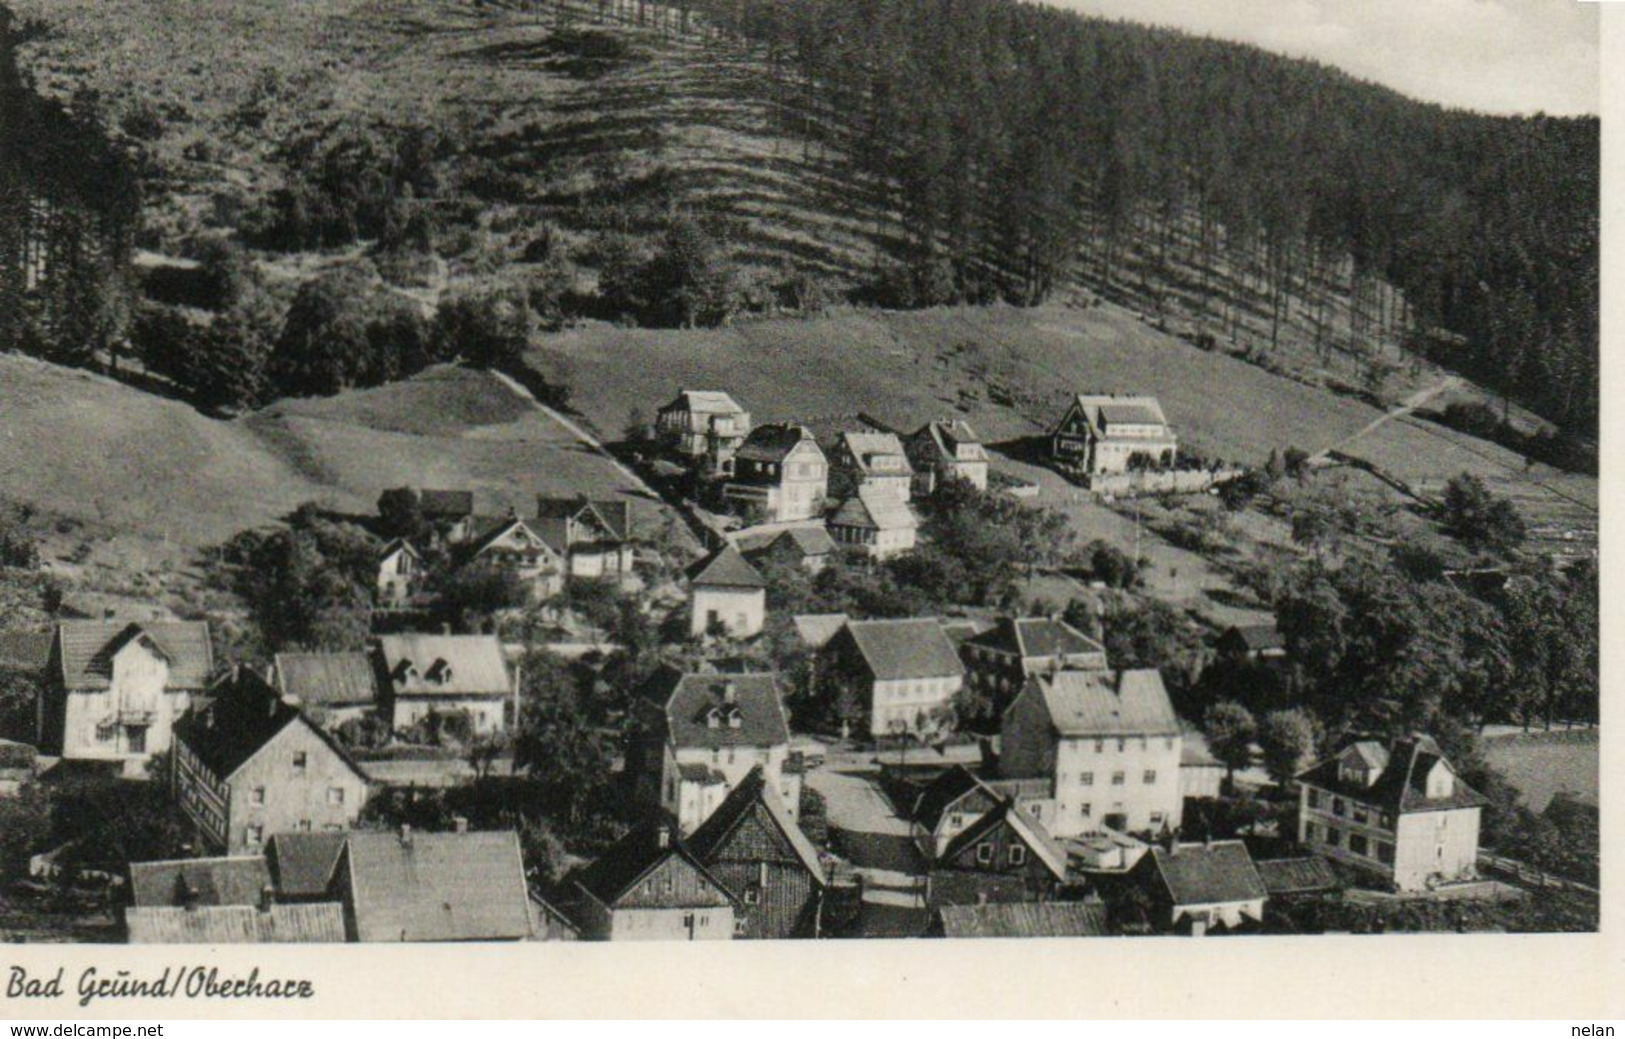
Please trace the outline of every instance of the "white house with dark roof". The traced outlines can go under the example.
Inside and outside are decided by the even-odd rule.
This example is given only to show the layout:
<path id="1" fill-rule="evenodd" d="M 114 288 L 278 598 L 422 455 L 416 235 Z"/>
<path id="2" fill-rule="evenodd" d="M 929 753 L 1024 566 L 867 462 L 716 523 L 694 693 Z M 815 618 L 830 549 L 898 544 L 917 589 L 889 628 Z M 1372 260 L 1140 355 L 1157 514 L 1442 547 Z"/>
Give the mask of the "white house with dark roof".
<path id="1" fill-rule="evenodd" d="M 421 553 L 409 542 L 399 537 L 390 541 L 379 554 L 375 594 L 378 605 L 385 608 L 405 606 L 418 590 L 423 574 L 423 562 Z"/>
<path id="2" fill-rule="evenodd" d="M 697 828 L 744 778 L 758 766 L 793 818 L 799 809 L 802 778 L 798 769 L 790 767 L 788 722 L 776 674 L 766 673 L 683 672 L 667 667 L 648 681 L 635 707 L 638 733 L 627 755 L 627 773 L 634 777 L 645 798 L 673 814 L 685 834 Z"/>
<path id="3" fill-rule="evenodd" d="M 964 668 L 955 647 L 936 618 L 911 619 L 857 620 L 847 622 L 820 652 L 818 668 L 827 695 L 835 699 L 838 712 L 846 716 L 856 713 L 867 714 L 872 738 L 936 730 L 939 720 L 950 712 L 954 698 L 964 685 Z M 858 711 L 841 711 L 843 701 Z"/>
<path id="4" fill-rule="evenodd" d="M 1158 400 L 1150 396 L 1078 395 L 1051 433 L 1052 458 L 1059 468 L 1087 475 L 1097 475 L 1127 472 L 1137 464 L 1150 468 L 1167 468 L 1173 464 L 1177 450 L 1177 437 L 1168 423 Z"/>
<path id="5" fill-rule="evenodd" d="M 751 416 L 727 392 L 682 389 L 674 399 L 658 410 L 656 420 L 656 436 L 669 452 L 693 464 L 700 463 L 709 473 L 726 475 L 732 471 L 733 457 L 751 430 Z"/>
<path id="6" fill-rule="evenodd" d="M 1050 832 L 1059 837 L 1071 837 L 1105 828 L 1129 834 L 1179 828 L 1182 809 L 1180 772 L 1183 732 L 1158 671 L 1148 669 L 1120 671 L 1092 670 L 1033 675 L 1002 717 L 1000 773 L 1009 778 L 1048 778 L 1053 784 L 1053 807 L 1042 816 Z"/>
<path id="7" fill-rule="evenodd" d="M 506 731 L 512 717 L 518 717 L 517 684 L 507 665 L 499 639 L 490 635 L 397 634 L 377 637 L 372 654 L 379 683 L 381 712 L 394 730 L 410 728 L 429 715 L 468 714 L 474 734 L 491 734 Z"/>
<path id="8" fill-rule="evenodd" d="M 910 506 L 888 492 L 865 486 L 841 503 L 827 520 L 830 536 L 839 547 L 849 553 L 876 561 L 882 561 L 912 550 L 917 544 L 919 523 Z"/>
<path id="9" fill-rule="evenodd" d="M 766 581 L 733 544 L 726 545 L 695 565 L 690 572 L 691 619 L 690 633 L 695 636 L 705 636 L 719 630 L 734 638 L 747 638 L 762 632 L 766 616 Z"/>
<path id="10" fill-rule="evenodd" d="M 1386 742 L 1360 739 L 1296 776 L 1300 789 L 1298 840 L 1310 850 L 1376 875 L 1402 891 L 1422 890 L 1443 883 L 1475 878 L 1483 796 L 1462 781 L 1436 742 L 1424 734 Z"/>
<path id="11" fill-rule="evenodd" d="M 207 623 L 150 621 L 131 622 L 65 621 L 57 626 L 35 719 L 40 752 L 70 760 L 118 763 L 126 777 L 141 778 L 148 759 L 169 749 L 174 722 L 208 686 L 215 666 Z"/>
<path id="12" fill-rule="evenodd" d="M 986 450 L 981 440 L 964 420 L 957 419 L 930 421 L 904 439 L 904 446 L 915 471 L 914 487 L 918 493 L 929 494 L 946 481 L 956 479 L 964 481 L 980 491 L 987 490 L 989 470 Z"/>
<path id="13" fill-rule="evenodd" d="M 537 518 L 530 528 L 565 562 L 568 577 L 579 579 L 614 579 L 624 583 L 632 579 L 635 560 L 633 521 L 629 502 L 622 500 L 590 499 L 583 495 L 576 498 L 537 497 Z"/>
<path id="14" fill-rule="evenodd" d="M 463 565 L 484 566 L 512 574 L 524 587 L 532 602 L 541 602 L 562 592 L 565 584 L 566 558 L 562 551 L 553 547 L 524 519 L 514 515 L 476 521 L 475 532 L 459 556 Z"/>
<path id="15" fill-rule="evenodd" d="M 733 474 L 722 490 L 725 503 L 739 513 L 750 515 L 759 522 L 787 522 L 810 519 L 822 514 L 828 491 L 829 476 L 827 459 L 811 431 L 802 426 L 790 424 L 774 424 L 757 427 L 735 453 Z"/>
<path id="16" fill-rule="evenodd" d="M 904 503 L 910 500 L 914 471 L 902 442 L 895 433 L 865 430 L 841 432 L 837 437 L 831 457 L 832 485 L 837 496 L 851 496 L 861 490 L 868 490 L 877 498 L 883 497 Z"/>
<path id="17" fill-rule="evenodd" d="M 1156 918 L 1149 922 L 1160 929 L 1188 928 L 1198 936 L 1219 925 L 1233 930 L 1247 922 L 1260 923 L 1269 893 L 1244 843 L 1238 839 L 1154 847 L 1130 870 L 1130 877 L 1140 885 L 1155 909 Z"/>
<path id="18" fill-rule="evenodd" d="M 825 527 L 821 524 L 796 526 L 759 531 L 742 531 L 733 538 L 734 542 L 747 559 L 755 563 L 759 561 L 781 561 L 789 565 L 801 567 L 813 573 L 821 571 L 835 555 L 837 546 Z"/>

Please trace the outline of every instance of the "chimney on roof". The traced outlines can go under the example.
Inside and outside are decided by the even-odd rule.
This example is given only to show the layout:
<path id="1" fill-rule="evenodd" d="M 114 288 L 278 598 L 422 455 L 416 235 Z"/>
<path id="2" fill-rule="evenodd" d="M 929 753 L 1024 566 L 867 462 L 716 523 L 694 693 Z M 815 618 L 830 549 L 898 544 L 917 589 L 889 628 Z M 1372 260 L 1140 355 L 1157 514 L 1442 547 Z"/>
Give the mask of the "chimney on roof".
<path id="1" fill-rule="evenodd" d="M 259 898 L 259 910 L 262 912 L 269 912 L 275 903 L 275 889 L 271 884 L 262 885 Z"/>
<path id="2" fill-rule="evenodd" d="M 467 833 L 469 829 L 469 819 L 465 816 L 455 814 L 452 818 L 453 833 Z"/>
<path id="3" fill-rule="evenodd" d="M 451 626 L 449 622 L 443 622 L 441 626 L 441 634 L 449 637 L 452 633 Z"/>
<path id="4" fill-rule="evenodd" d="M 737 703 L 737 690 L 736 683 L 731 679 L 726 679 L 721 685 L 721 689 L 724 703 L 731 705 Z"/>
<path id="5" fill-rule="evenodd" d="M 399 828 L 399 841 L 402 847 L 411 849 L 413 841 L 412 827 L 408 824 L 402 823 Z"/>
<path id="6" fill-rule="evenodd" d="M 656 828 L 656 844 L 657 848 L 664 849 L 669 848 L 671 844 L 671 831 L 669 825 L 662 824 Z"/>

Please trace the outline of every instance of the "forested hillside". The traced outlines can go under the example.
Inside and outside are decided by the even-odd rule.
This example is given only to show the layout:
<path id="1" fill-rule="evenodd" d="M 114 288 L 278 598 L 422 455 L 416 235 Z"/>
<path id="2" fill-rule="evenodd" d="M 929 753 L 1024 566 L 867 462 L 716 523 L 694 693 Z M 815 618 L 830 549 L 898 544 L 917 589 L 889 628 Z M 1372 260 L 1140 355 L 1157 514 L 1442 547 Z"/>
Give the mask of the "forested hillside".
<path id="1" fill-rule="evenodd" d="M 220 232 L 253 251 L 268 285 L 185 352 L 217 351 L 225 369 L 268 373 L 224 395 L 244 405 L 277 396 L 274 374 L 310 365 L 291 348 L 332 338 L 282 335 L 278 321 L 301 284 L 343 256 L 395 303 L 498 288 L 545 324 L 598 316 L 655 325 L 720 323 L 758 312 L 812 312 L 840 299 L 903 308 L 955 303 L 1113 300 L 1186 337 L 1302 378 L 1378 393 L 1406 347 L 1474 377 L 1580 436 L 1594 435 L 1597 409 L 1598 121 L 1493 118 L 1428 106 L 1319 66 L 1246 47 L 1002 0 L 510 0 L 317 0 L 297 4 L 228 0 L 180 24 L 159 0 L 9 0 L 26 22 L 22 76 L 78 126 L 105 131 L 142 175 L 146 247 L 210 261 Z M 418 366 L 453 349 L 393 311 L 356 320 L 377 358 L 327 360 L 317 393 Z M 176 321 L 121 307 L 115 270 L 54 324 L 115 349 L 125 325 L 174 351 Z M 49 246 L 76 225 L 65 207 L 13 242 L 14 276 L 33 254 L 84 265 L 81 249 Z M 40 321 L 12 325 L 10 337 L 63 338 Z M 160 356 L 148 365 L 185 383 L 198 377 Z M 58 167 L 33 164 L 34 194 Z M 244 32 L 267 45 L 240 48 Z"/>

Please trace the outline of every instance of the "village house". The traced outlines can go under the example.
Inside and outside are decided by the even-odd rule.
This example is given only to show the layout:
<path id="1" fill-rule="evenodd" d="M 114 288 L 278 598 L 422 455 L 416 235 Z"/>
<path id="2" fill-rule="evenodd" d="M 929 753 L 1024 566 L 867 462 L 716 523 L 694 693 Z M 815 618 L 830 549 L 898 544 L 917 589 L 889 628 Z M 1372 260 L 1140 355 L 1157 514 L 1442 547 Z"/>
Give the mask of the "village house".
<path id="1" fill-rule="evenodd" d="M 1400 891 L 1416 891 L 1475 877 L 1483 797 L 1461 780 L 1437 743 L 1427 735 L 1414 735 L 1385 744 L 1374 740 L 1360 740 L 1296 776 L 1300 789 L 1298 840 L 1309 850 L 1376 875 Z"/>
<path id="2" fill-rule="evenodd" d="M 981 905 L 948 905 L 937 910 L 928 936 L 951 938 L 1062 938 L 1101 937 L 1110 934 L 1105 906 L 1097 902 L 1012 902 Z"/>
<path id="3" fill-rule="evenodd" d="M 649 680 L 635 705 L 638 734 L 627 751 L 626 769 L 644 800 L 670 812 L 684 834 L 694 831 L 751 772 L 759 766 L 794 820 L 800 809 L 802 775 L 789 759 L 789 729 L 776 676 L 770 673 L 683 672 L 666 667 Z"/>
<path id="4" fill-rule="evenodd" d="M 531 602 L 542 602 L 562 592 L 565 584 L 565 558 L 552 547 L 523 519 L 510 515 L 503 517 L 478 521 L 473 535 L 459 554 L 464 566 L 485 566 L 512 574 L 523 586 Z"/>
<path id="5" fill-rule="evenodd" d="M 1157 833 L 1178 828 L 1181 820 L 1180 767 L 1183 739 L 1181 727 L 1158 671 L 1149 669 L 1121 671 L 1072 671 L 1033 675 L 1003 716 L 1000 773 L 1009 778 L 1046 778 L 1052 782 L 1054 805 L 1042 815 L 1051 834 L 1065 838 L 1105 828 L 1126 833 Z"/>
<path id="6" fill-rule="evenodd" d="M 279 831 L 342 831 L 353 827 L 369 795 L 369 778 L 336 741 L 258 678 L 245 672 L 209 704 L 189 712 L 176 725 L 171 781 L 175 801 L 195 826 L 204 846 L 231 855 L 262 853 L 269 835 Z"/>
<path id="7" fill-rule="evenodd" d="M 379 608 L 398 608 L 407 605 L 420 588 L 424 567 L 421 553 L 408 541 L 397 537 L 386 545 L 379 555 L 375 597 Z"/>
<path id="8" fill-rule="evenodd" d="M 1198 936 L 1220 926 L 1233 930 L 1246 922 L 1261 923 L 1268 893 L 1244 843 L 1240 839 L 1153 847 L 1130 872 L 1130 878 L 1146 894 L 1153 908 L 1152 926 L 1160 930 L 1188 930 Z"/>
<path id="9" fill-rule="evenodd" d="M 749 939 L 777 939 L 818 936 L 826 874 L 817 851 L 801 829 L 761 766 L 755 766 L 687 840 L 688 847 L 703 866 L 735 896 L 735 937 Z"/>
<path id="10" fill-rule="evenodd" d="M 474 492 L 466 490 L 445 490 L 427 489 L 417 492 L 420 512 L 432 535 L 442 544 L 455 545 L 463 543 L 471 536 L 475 517 Z"/>
<path id="11" fill-rule="evenodd" d="M 759 573 L 732 544 L 727 544 L 709 557 L 695 564 L 689 571 L 691 603 L 690 635 L 701 636 L 721 633 L 734 638 L 749 638 L 762 632 L 766 616 L 766 582 Z"/>
<path id="12" fill-rule="evenodd" d="M 793 567 L 800 567 L 812 573 L 819 573 L 834 557 L 837 547 L 824 525 L 791 527 L 778 530 L 740 533 L 734 542 L 747 559 L 757 566 L 776 562 Z"/>
<path id="13" fill-rule="evenodd" d="M 1020 691 L 1030 675 L 1067 670 L 1104 670 L 1109 666 L 1103 645 L 1062 621 L 1046 617 L 1012 618 L 1005 617 L 998 620 L 993 628 L 960 641 L 960 652 L 967 669 L 967 684 L 991 702 L 1000 713 Z"/>
<path id="14" fill-rule="evenodd" d="M 1342 884 L 1327 860 L 1317 855 L 1309 855 L 1295 858 L 1257 861 L 1255 865 L 1270 898 L 1301 898 L 1317 896 L 1341 890 Z"/>
<path id="15" fill-rule="evenodd" d="M 945 905 L 1046 900 L 1067 882 L 1068 855 L 1039 822 L 1018 808 L 1013 799 L 1003 799 L 953 838 L 932 864 L 927 883 L 927 903 L 931 909 Z"/>
<path id="16" fill-rule="evenodd" d="M 215 666 L 208 627 L 204 622 L 126 621 L 64 621 L 57 626 L 35 719 L 40 753 L 72 761 L 95 761 L 116 764 L 126 778 L 143 778 L 149 759 L 170 749 L 173 724 L 208 686 Z"/>
<path id="17" fill-rule="evenodd" d="M 363 942 L 440 942 L 529 940 L 532 936 L 532 913 L 518 835 L 513 831 L 419 833 L 404 825 L 396 832 L 358 832 L 349 834 L 334 870 L 333 888 L 342 902 L 348 940 Z"/>
<path id="18" fill-rule="evenodd" d="M 829 474 L 826 458 L 812 433 L 803 426 L 774 424 L 759 427 L 752 431 L 735 456 L 734 472 L 723 488 L 723 499 L 727 505 L 753 522 L 788 522 L 811 519 L 822 514 L 828 491 Z"/>
<path id="19" fill-rule="evenodd" d="M 840 504 L 827 521 L 830 535 L 837 545 L 852 555 L 879 562 L 912 550 L 916 547 L 918 536 L 918 521 L 909 505 L 897 499 L 889 492 L 863 487 Z"/>
<path id="20" fill-rule="evenodd" d="M 1231 626 L 1215 641 L 1215 651 L 1220 658 L 1236 661 L 1259 662 L 1278 662 L 1284 660 L 1287 654 L 1285 639 L 1275 624 Z"/>
<path id="21" fill-rule="evenodd" d="M 961 419 L 930 421 L 904 439 L 904 446 L 915 472 L 914 481 L 915 492 L 922 495 L 932 494 L 940 486 L 952 480 L 964 481 L 979 491 L 987 491 L 989 473 L 988 458 L 984 445 L 968 424 Z"/>
<path id="22" fill-rule="evenodd" d="M 127 907 L 123 913 L 125 939 L 128 944 L 180 944 L 206 946 L 230 944 L 277 943 L 342 943 L 345 939 L 342 905 L 335 903 L 285 905 L 268 900 L 258 905 L 159 907 Z"/>
<path id="23" fill-rule="evenodd" d="M 1011 801 L 1041 823 L 1042 812 L 1050 803 L 1049 783 L 1043 780 L 1011 780 L 978 776 L 962 765 L 954 765 L 933 778 L 913 799 L 909 815 L 923 857 L 929 861 L 943 855 L 954 838 L 1002 803 Z"/>
<path id="24" fill-rule="evenodd" d="M 507 731 L 511 719 L 518 717 L 517 684 L 511 676 L 498 639 L 490 635 L 397 634 L 380 636 L 374 643 L 373 660 L 379 686 L 381 715 L 395 731 L 411 728 L 430 716 L 467 715 L 471 736 L 487 735 Z"/>
<path id="25" fill-rule="evenodd" d="M 282 699 L 298 705 L 310 720 L 330 730 L 373 713 L 377 709 L 379 700 L 377 676 L 371 658 L 365 652 L 292 652 L 275 654 L 267 680 Z"/>
<path id="26" fill-rule="evenodd" d="M 751 430 L 751 416 L 727 392 L 684 390 L 657 412 L 656 435 L 663 447 L 689 464 L 700 467 L 707 475 L 731 475 L 734 456 Z"/>
<path id="27" fill-rule="evenodd" d="M 630 504 L 625 501 L 592 500 L 584 496 L 571 499 L 540 496 L 538 500 L 538 515 L 532 530 L 559 556 L 565 560 L 568 577 L 574 579 L 613 579 L 625 584 L 633 579 L 635 555 Z"/>
<path id="28" fill-rule="evenodd" d="M 567 877 L 556 902 L 576 923 L 583 939 L 594 940 L 731 940 L 735 935 L 736 899 L 723 883 L 705 867 L 678 834 L 675 820 L 665 816 L 628 833 L 594 862 Z"/>
<path id="29" fill-rule="evenodd" d="M 278 900 L 284 902 L 303 902 L 324 901 L 336 896 L 335 880 L 339 858 L 348 837 L 346 832 L 324 831 L 285 831 L 273 834 L 268 842 L 265 857 Z"/>
<path id="30" fill-rule="evenodd" d="M 129 901 L 132 906 L 149 907 L 257 906 L 262 902 L 268 889 L 273 888 L 273 880 L 264 855 L 250 854 L 140 862 L 127 864 Z"/>
<path id="31" fill-rule="evenodd" d="M 1178 441 L 1155 396 L 1078 395 L 1051 434 L 1052 460 L 1063 470 L 1089 476 L 1128 472 L 1135 468 L 1168 468 L 1174 464 Z"/>
<path id="32" fill-rule="evenodd" d="M 935 618 L 848 621 L 821 651 L 818 667 L 825 692 L 843 718 L 866 713 L 871 738 L 933 731 L 964 684 L 964 669 L 956 649 Z"/>
<path id="33" fill-rule="evenodd" d="M 831 493 L 838 497 L 850 497 L 864 490 L 871 491 L 874 498 L 886 498 L 903 504 L 910 500 L 914 471 L 902 442 L 894 432 L 865 431 L 843 431 L 837 436 L 831 456 Z"/>

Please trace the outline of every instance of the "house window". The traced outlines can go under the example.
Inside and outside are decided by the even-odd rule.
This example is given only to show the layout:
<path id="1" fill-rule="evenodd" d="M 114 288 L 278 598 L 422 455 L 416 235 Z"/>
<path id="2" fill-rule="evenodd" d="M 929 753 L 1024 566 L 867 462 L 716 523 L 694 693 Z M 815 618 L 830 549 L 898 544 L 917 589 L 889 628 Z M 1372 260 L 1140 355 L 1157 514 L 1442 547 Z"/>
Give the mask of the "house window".
<path id="1" fill-rule="evenodd" d="M 1318 843 L 1320 840 L 1320 828 L 1314 824 L 1310 823 L 1305 825 L 1304 832 L 1304 839 L 1306 843 Z"/>
<path id="2" fill-rule="evenodd" d="M 1155 784 L 1157 775 L 1156 770 L 1145 770 L 1143 777 L 1144 784 L 1149 785 Z"/>
<path id="3" fill-rule="evenodd" d="M 142 726 L 131 726 L 126 728 L 127 752 L 139 754 L 146 752 L 146 728 Z"/>
<path id="4" fill-rule="evenodd" d="M 1113 786 L 1120 786 L 1124 785 L 1126 780 L 1125 773 L 1121 771 L 1112 772 L 1112 777 L 1111 782 Z"/>
<path id="5" fill-rule="evenodd" d="M 1326 844 L 1332 847 L 1338 847 L 1341 843 L 1341 833 L 1337 828 L 1327 827 Z"/>
<path id="6" fill-rule="evenodd" d="M 306 769 L 308 761 L 307 753 L 303 751 L 293 753 L 292 763 L 293 767 L 296 772 L 302 772 Z"/>
<path id="7" fill-rule="evenodd" d="M 1126 751 L 1126 740 L 1120 737 L 1117 741 L 1117 749 L 1118 753 L 1122 753 Z"/>
<path id="8" fill-rule="evenodd" d="M 986 842 L 978 844 L 976 851 L 976 858 L 978 863 L 984 865 L 989 864 L 993 861 L 994 851 L 993 844 Z"/>
<path id="9" fill-rule="evenodd" d="M 1163 825 L 1165 820 L 1165 814 L 1161 812 L 1152 812 L 1149 817 L 1151 827 L 1155 829 Z"/>
<path id="10" fill-rule="evenodd" d="M 1094 741 L 1094 753 L 1099 754 L 1104 752 L 1104 740 L 1098 739 Z"/>
<path id="11" fill-rule="evenodd" d="M 1394 846 L 1390 843 L 1382 841 L 1376 842 L 1376 856 L 1378 861 L 1386 865 L 1392 865 L 1394 861 Z"/>
<path id="12" fill-rule="evenodd" d="M 1370 815 L 1368 809 L 1357 804 L 1353 806 L 1351 815 L 1355 823 L 1364 824 L 1369 823 Z"/>
<path id="13" fill-rule="evenodd" d="M 1081 785 L 1086 786 L 1092 786 L 1094 782 L 1094 772 L 1085 772 L 1081 774 L 1080 779 Z"/>
<path id="14" fill-rule="evenodd" d="M 737 918 L 734 923 L 734 932 L 736 936 L 743 935 L 747 932 L 747 921 L 743 918 Z"/>
<path id="15" fill-rule="evenodd" d="M 1321 805 L 1321 792 L 1311 787 L 1308 791 L 1308 804 L 1311 809 L 1318 809 Z"/>
<path id="16" fill-rule="evenodd" d="M 1084 803 L 1080 805 L 1080 815 L 1085 818 L 1089 818 L 1092 814 L 1092 803 Z"/>
<path id="17" fill-rule="evenodd" d="M 312 822 L 308 819 L 301 819 L 298 824 L 298 829 L 302 832 L 310 832 L 312 829 Z"/>
<path id="18" fill-rule="evenodd" d="M 249 803 L 254 806 L 263 806 L 266 802 L 266 788 L 262 786 L 258 786 L 251 789 L 250 794 Z"/>
<path id="19" fill-rule="evenodd" d="M 1024 864 L 1026 860 L 1026 848 L 1020 844 L 1010 845 L 1009 852 L 1009 864 L 1013 866 L 1019 866 Z"/>
<path id="20" fill-rule="evenodd" d="M 761 897 L 760 889 L 753 885 L 746 889 L 744 896 L 744 902 L 748 905 L 754 905 L 759 904 Z"/>
<path id="21" fill-rule="evenodd" d="M 1351 852 L 1363 856 L 1368 855 L 1368 845 L 1367 840 L 1364 836 L 1357 834 L 1350 834 L 1348 841 L 1348 847 Z"/>
<path id="22" fill-rule="evenodd" d="M 1164 742 L 1165 744 L 1165 749 L 1170 751 L 1174 749 L 1174 738 L 1170 737 L 1166 737 Z"/>
<path id="23" fill-rule="evenodd" d="M 962 814 L 956 813 L 950 817 L 950 827 L 957 829 L 963 826 L 963 818 Z"/>
<path id="24" fill-rule="evenodd" d="M 345 790 L 341 787 L 330 787 L 327 793 L 327 803 L 330 805 L 341 806 L 345 804 Z"/>
<path id="25" fill-rule="evenodd" d="M 245 833 L 245 840 L 248 845 L 252 847 L 258 847 L 263 841 L 263 825 L 247 825 Z"/>
<path id="26" fill-rule="evenodd" d="M 1333 814 L 1340 816 L 1344 816 L 1346 807 L 1342 798 L 1333 798 Z"/>

